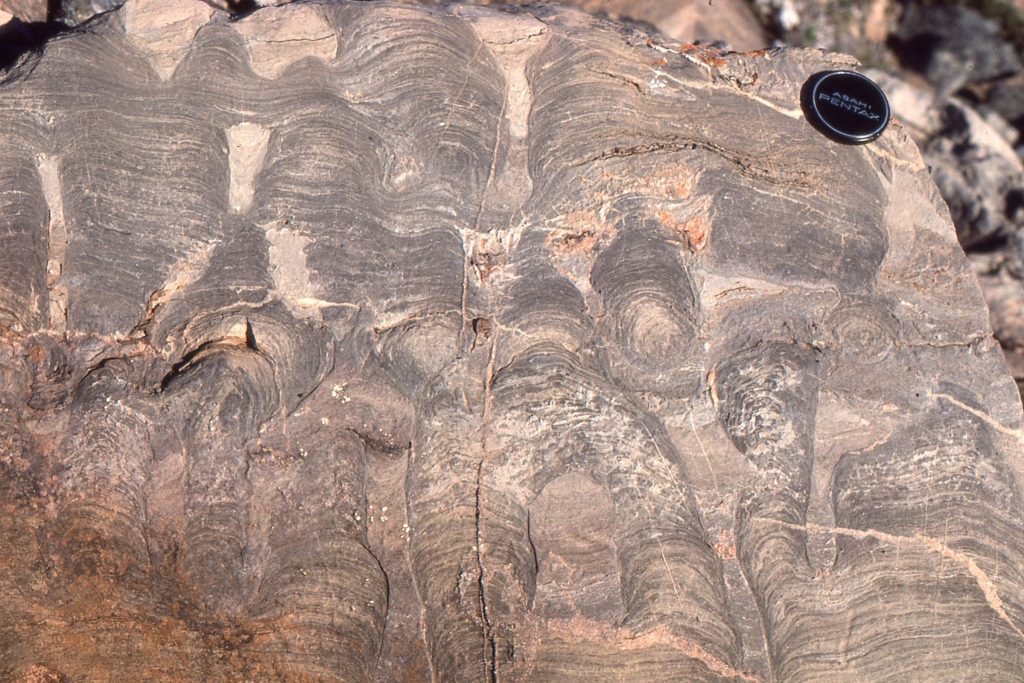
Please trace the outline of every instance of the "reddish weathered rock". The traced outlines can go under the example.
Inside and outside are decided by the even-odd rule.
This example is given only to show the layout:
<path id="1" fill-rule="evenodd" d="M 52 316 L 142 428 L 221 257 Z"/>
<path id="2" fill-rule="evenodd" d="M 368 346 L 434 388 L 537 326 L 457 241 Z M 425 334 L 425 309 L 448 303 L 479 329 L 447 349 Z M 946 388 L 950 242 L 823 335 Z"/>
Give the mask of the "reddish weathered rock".
<path id="1" fill-rule="evenodd" d="M 0 680 L 470 680 L 1020 680 L 1024 616 L 1021 404 L 994 338 L 978 286 L 918 151 L 899 122 L 869 146 L 842 147 L 816 133 L 797 108 L 801 84 L 814 72 L 853 64 L 815 50 L 733 55 L 675 45 L 566 9 L 309 2 L 264 9 L 237 21 L 201 2 L 134 1 L 22 60 L 0 84 L 0 361 Z"/>

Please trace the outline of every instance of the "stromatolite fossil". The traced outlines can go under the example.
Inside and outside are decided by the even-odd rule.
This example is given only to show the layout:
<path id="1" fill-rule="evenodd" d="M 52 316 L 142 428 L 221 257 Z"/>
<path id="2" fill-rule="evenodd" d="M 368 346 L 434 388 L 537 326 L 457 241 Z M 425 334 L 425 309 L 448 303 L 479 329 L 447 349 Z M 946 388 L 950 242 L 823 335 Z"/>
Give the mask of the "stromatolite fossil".
<path id="1" fill-rule="evenodd" d="M 989 330 L 983 301 L 918 153 L 897 123 L 872 145 L 842 148 L 817 134 L 799 114 L 799 88 L 807 75 L 850 62 L 810 50 L 725 56 L 664 43 L 571 11 L 541 6 L 507 9 L 360 2 L 271 6 L 235 22 L 202 3 L 134 0 L 21 60 L 0 84 L 0 399 L 0 678 L 7 680 L 540 680 L 1016 680 L 1024 669 L 1024 601 L 1020 403 Z"/>

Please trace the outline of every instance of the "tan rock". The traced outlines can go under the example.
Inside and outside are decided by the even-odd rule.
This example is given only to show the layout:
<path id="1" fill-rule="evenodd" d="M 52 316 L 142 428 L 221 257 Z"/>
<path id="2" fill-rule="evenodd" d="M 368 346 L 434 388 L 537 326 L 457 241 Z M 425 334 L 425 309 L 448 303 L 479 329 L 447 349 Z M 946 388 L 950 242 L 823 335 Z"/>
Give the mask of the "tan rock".
<path id="1" fill-rule="evenodd" d="M 800 87 L 817 71 L 851 66 L 850 58 L 807 49 L 723 54 L 654 38 L 565 7 L 491 8 L 368 2 L 307 3 L 265 8 L 237 21 L 204 5 L 135 3 L 22 59 L 0 84 L 0 601 L 0 679 L 19 681 L 743 681 L 1012 680 L 1019 677 L 1024 608 L 1024 417 L 976 280 L 919 151 L 899 121 L 866 146 L 842 146 L 817 133 L 799 112 Z"/>
<path id="2" fill-rule="evenodd" d="M 47 6 L 46 0 L 0 0 L 0 26 L 13 16 L 25 22 L 39 22 L 46 21 L 48 17 Z M 7 15 L 6 20 L 4 15 Z"/>

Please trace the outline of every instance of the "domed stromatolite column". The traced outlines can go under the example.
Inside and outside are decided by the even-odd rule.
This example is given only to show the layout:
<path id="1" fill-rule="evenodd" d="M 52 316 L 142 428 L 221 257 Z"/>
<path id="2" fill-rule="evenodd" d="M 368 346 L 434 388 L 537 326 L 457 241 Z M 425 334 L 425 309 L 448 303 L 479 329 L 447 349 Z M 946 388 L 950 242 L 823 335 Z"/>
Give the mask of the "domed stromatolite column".
<path id="1" fill-rule="evenodd" d="M 736 55 L 686 52 L 568 10 L 405 6 L 382 3 L 299 3 L 261 10 L 234 23 L 204 3 L 135 0 L 22 60 L 0 83 L 0 674 L 3 680 L 647 681 L 652 680 L 1015 680 L 1024 670 L 1024 549 L 1021 408 L 947 214 L 899 123 L 870 146 L 842 147 L 815 133 L 798 112 L 799 87 L 811 73 L 850 62 L 813 51 Z"/>

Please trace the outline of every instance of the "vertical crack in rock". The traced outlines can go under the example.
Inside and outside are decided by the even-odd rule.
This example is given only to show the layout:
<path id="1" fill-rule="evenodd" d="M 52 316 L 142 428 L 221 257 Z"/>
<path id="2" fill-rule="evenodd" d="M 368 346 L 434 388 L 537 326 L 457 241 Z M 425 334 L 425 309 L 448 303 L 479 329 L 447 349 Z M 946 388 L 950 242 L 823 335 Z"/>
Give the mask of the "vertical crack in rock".
<path id="1" fill-rule="evenodd" d="M 232 212 L 247 212 L 251 206 L 255 189 L 255 179 L 263 165 L 270 136 L 270 130 L 256 123 L 244 122 L 228 128 L 227 133 L 229 149 L 229 202 Z"/>
<path id="2" fill-rule="evenodd" d="M 486 680 L 490 683 L 497 683 L 496 643 L 487 604 L 486 589 L 486 578 L 483 560 L 483 532 L 481 492 L 485 455 L 482 454 L 477 470 L 475 498 L 476 555 L 480 609 L 483 628 L 483 639 L 485 650 L 483 654 L 484 674 Z"/>
<path id="3" fill-rule="evenodd" d="M 415 565 L 413 561 L 411 544 L 413 531 L 407 524 L 404 552 L 405 560 L 409 573 L 412 578 L 411 583 L 419 608 L 419 624 L 418 633 L 425 655 L 425 659 L 428 670 L 430 683 L 437 683 L 438 680 L 433 656 L 427 631 L 429 620 L 427 604 L 415 573 Z M 411 466 L 416 457 L 415 447 L 418 440 L 414 432 L 411 439 L 409 447 L 407 468 Z M 405 495 L 405 516 L 407 520 L 413 520 L 412 501 L 411 496 Z"/>
<path id="4" fill-rule="evenodd" d="M 497 645 L 486 597 L 486 578 L 484 566 L 484 536 L 482 513 L 482 487 L 484 467 L 488 452 L 488 443 L 493 413 L 493 386 L 495 369 L 497 334 L 493 334 L 491 342 L 488 362 L 484 384 L 484 402 L 481 424 L 480 451 L 480 460 L 477 469 L 475 499 L 476 549 L 481 616 L 483 621 L 485 650 L 484 659 L 486 681 L 490 683 L 498 683 Z"/>
<path id="5" fill-rule="evenodd" d="M 463 248 L 463 270 L 462 289 L 460 297 L 460 311 L 462 320 L 459 334 L 458 345 L 461 354 L 466 352 L 469 343 L 468 334 L 472 319 L 468 311 L 470 286 L 469 282 L 474 251 L 476 231 L 462 230 Z"/>
<path id="6" fill-rule="evenodd" d="M 255 73 L 267 79 L 275 79 L 291 64 L 307 57 L 316 58 L 328 64 L 338 56 L 338 37 L 334 28 L 325 17 L 321 8 L 311 4 L 296 4 L 254 12 L 234 24 L 235 29 L 243 36 L 249 54 L 250 66 Z"/>
<path id="7" fill-rule="evenodd" d="M 533 184 L 528 164 L 527 140 L 529 132 L 529 121 L 533 106 L 533 93 L 527 74 L 527 63 L 549 43 L 550 35 L 547 27 L 540 19 L 528 14 L 498 15 L 472 7 L 459 7 L 458 13 L 468 19 L 471 26 L 500 68 L 504 79 L 504 93 L 501 112 L 497 121 L 489 176 L 480 200 L 475 229 L 480 229 L 481 217 L 485 215 L 485 208 L 490 207 L 491 223 L 485 229 L 492 229 L 504 222 L 507 230 L 514 222 L 514 217 L 532 192 Z"/>
<path id="8" fill-rule="evenodd" d="M 502 103 L 502 107 L 495 123 L 491 159 L 487 178 L 483 190 L 480 194 L 480 198 L 474 222 L 473 230 L 479 232 L 483 215 L 488 201 L 488 196 L 492 190 L 492 185 L 498 172 L 499 153 L 502 146 L 503 120 L 507 110 L 508 102 L 506 97 Z"/>
<path id="9" fill-rule="evenodd" d="M 37 166 L 49 212 L 48 231 L 47 284 L 50 328 L 59 335 L 63 335 L 66 330 L 68 290 L 61 282 L 63 264 L 69 238 L 65 221 L 60 173 L 60 158 L 49 155 L 42 155 L 37 158 Z"/>
<path id="10" fill-rule="evenodd" d="M 529 132 L 529 119 L 533 104 L 532 90 L 526 74 L 526 63 L 549 42 L 550 38 L 546 25 L 535 17 L 525 14 L 506 16 L 497 16 L 490 14 L 476 18 L 471 22 L 474 29 L 496 58 L 505 75 L 505 114 L 508 119 L 508 132 L 515 140 L 525 140 Z"/>
<path id="11" fill-rule="evenodd" d="M 687 413 L 692 435 L 699 448 L 703 458 L 707 465 L 709 473 L 711 477 L 714 489 L 718 496 L 722 495 L 715 469 L 706 449 L 697 432 L 696 424 L 695 424 L 692 410 Z"/>
<path id="12" fill-rule="evenodd" d="M 173 3 L 162 0 L 133 0 L 123 5 L 123 23 L 129 42 L 143 54 L 161 80 L 165 81 L 171 78 L 186 54 L 200 28 L 209 22 L 216 10 L 208 4 L 199 0 L 177 0 Z"/>
<path id="13" fill-rule="evenodd" d="M 465 351 L 468 341 L 468 331 L 472 318 L 467 310 L 470 287 L 470 273 L 477 251 L 476 244 L 481 234 L 503 229 L 512 230 L 516 215 L 532 193 L 533 185 L 528 165 L 528 145 L 529 119 L 533 104 L 533 96 L 526 69 L 528 61 L 548 43 L 550 36 L 546 25 L 534 16 L 526 14 L 496 15 L 480 8 L 459 6 L 457 14 L 466 19 L 480 40 L 480 45 L 467 66 L 467 75 L 456 99 L 460 98 L 483 49 L 494 58 L 502 73 L 504 82 L 504 94 L 500 111 L 494 122 L 494 133 L 487 179 L 480 197 L 472 229 L 463 231 L 464 253 L 464 272 L 461 310 L 463 321 L 460 337 L 460 348 Z M 447 130 L 451 115 L 443 127 Z"/>

